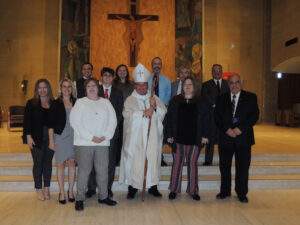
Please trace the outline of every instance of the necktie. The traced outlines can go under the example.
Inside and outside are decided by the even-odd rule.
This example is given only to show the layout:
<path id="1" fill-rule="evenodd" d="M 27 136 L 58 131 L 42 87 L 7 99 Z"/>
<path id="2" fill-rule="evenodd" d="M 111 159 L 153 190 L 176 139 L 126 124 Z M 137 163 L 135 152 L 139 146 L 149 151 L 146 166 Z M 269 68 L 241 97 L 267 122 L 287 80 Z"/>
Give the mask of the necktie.
<path id="1" fill-rule="evenodd" d="M 159 97 L 159 80 L 158 75 L 155 74 L 153 80 L 154 81 L 156 81 L 155 88 L 154 87 L 155 95 Z"/>
<path id="2" fill-rule="evenodd" d="M 221 92 L 221 87 L 220 82 L 218 79 L 216 82 L 218 93 L 219 96 Z"/>
<path id="3" fill-rule="evenodd" d="M 234 118 L 235 109 L 236 101 L 236 95 L 234 95 L 233 94 L 231 103 L 232 109 L 232 114 Z"/>
<path id="4" fill-rule="evenodd" d="M 104 93 L 104 97 L 108 99 L 109 97 L 108 89 L 105 89 Z"/>

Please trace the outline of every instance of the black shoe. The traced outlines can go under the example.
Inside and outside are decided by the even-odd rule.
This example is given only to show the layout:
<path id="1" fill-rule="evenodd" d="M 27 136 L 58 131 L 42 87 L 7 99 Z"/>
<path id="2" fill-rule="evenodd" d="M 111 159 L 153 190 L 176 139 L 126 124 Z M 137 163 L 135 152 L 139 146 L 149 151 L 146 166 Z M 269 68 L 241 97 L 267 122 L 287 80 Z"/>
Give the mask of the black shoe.
<path id="1" fill-rule="evenodd" d="M 170 200 L 174 200 L 176 198 L 177 194 L 174 192 L 170 192 L 169 194 L 169 198 Z"/>
<path id="2" fill-rule="evenodd" d="M 247 197 L 245 196 L 238 196 L 238 200 L 242 203 L 248 203 L 249 201 Z"/>
<path id="3" fill-rule="evenodd" d="M 212 166 L 212 162 L 205 162 L 201 165 L 206 166 Z"/>
<path id="4" fill-rule="evenodd" d="M 154 196 L 155 197 L 162 197 L 162 194 L 158 191 L 157 186 L 158 185 L 156 185 L 152 186 L 152 187 L 148 189 L 148 193 Z"/>
<path id="5" fill-rule="evenodd" d="M 108 189 L 108 197 L 111 198 L 113 197 L 113 193 L 111 189 Z"/>
<path id="6" fill-rule="evenodd" d="M 200 201 L 200 198 L 199 194 L 193 194 L 192 197 L 192 199 L 196 201 Z"/>
<path id="7" fill-rule="evenodd" d="M 228 194 L 222 193 L 221 192 L 217 194 L 216 197 L 218 199 L 224 199 L 231 196 L 231 194 Z"/>
<path id="8" fill-rule="evenodd" d="M 86 193 L 86 198 L 90 198 L 94 195 L 96 194 L 96 190 L 89 189 Z"/>
<path id="9" fill-rule="evenodd" d="M 66 204 L 66 199 L 61 200 L 60 197 L 61 197 L 61 193 L 59 193 L 58 200 L 59 203 L 62 204 Z"/>
<path id="10" fill-rule="evenodd" d="M 75 204 L 75 210 L 77 211 L 81 211 L 85 208 L 84 207 L 83 201 L 76 201 Z"/>
<path id="11" fill-rule="evenodd" d="M 161 166 L 164 167 L 168 166 L 168 165 L 163 158 L 161 161 Z"/>
<path id="12" fill-rule="evenodd" d="M 113 200 L 108 197 L 108 198 L 101 200 L 102 199 L 98 199 L 98 203 L 101 204 L 105 204 L 109 206 L 114 206 L 118 203 L 117 202 Z"/>
<path id="13" fill-rule="evenodd" d="M 134 199 L 136 194 L 138 190 L 135 188 L 134 188 L 130 185 L 129 184 L 128 189 L 127 199 Z"/>
<path id="14" fill-rule="evenodd" d="M 75 198 L 74 197 L 72 198 L 69 197 L 69 190 L 67 193 L 68 197 L 68 201 L 71 202 L 75 202 Z"/>

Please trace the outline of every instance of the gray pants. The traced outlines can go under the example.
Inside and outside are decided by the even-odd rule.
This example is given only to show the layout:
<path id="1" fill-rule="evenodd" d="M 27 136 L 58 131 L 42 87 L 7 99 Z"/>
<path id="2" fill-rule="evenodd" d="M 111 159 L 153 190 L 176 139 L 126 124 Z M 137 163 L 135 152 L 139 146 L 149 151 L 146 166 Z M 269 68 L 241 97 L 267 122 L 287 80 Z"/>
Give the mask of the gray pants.
<path id="1" fill-rule="evenodd" d="M 102 200 L 108 197 L 107 189 L 108 181 L 108 169 L 109 155 L 108 146 L 75 146 L 75 152 L 78 168 L 77 186 L 77 190 L 76 201 L 81 201 L 85 200 L 85 194 L 87 187 L 89 175 L 94 165 L 98 190 L 98 198 Z"/>

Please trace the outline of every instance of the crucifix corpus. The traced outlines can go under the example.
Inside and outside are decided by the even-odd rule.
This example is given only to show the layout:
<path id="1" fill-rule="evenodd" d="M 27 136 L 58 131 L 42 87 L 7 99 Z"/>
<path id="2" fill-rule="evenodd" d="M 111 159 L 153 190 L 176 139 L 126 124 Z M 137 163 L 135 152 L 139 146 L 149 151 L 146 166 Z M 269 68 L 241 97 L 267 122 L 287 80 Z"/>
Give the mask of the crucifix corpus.
<path id="1" fill-rule="evenodd" d="M 137 0 L 130 0 L 130 14 L 108 14 L 108 19 L 111 20 L 121 20 L 125 23 L 126 27 L 125 38 L 126 36 L 126 41 L 129 40 L 129 47 L 130 65 L 131 67 L 135 67 L 137 63 L 137 60 L 139 48 L 139 44 L 142 42 L 143 38 L 141 27 L 142 22 L 147 21 L 157 21 L 159 20 L 159 16 L 155 15 L 141 15 L 137 14 Z"/>

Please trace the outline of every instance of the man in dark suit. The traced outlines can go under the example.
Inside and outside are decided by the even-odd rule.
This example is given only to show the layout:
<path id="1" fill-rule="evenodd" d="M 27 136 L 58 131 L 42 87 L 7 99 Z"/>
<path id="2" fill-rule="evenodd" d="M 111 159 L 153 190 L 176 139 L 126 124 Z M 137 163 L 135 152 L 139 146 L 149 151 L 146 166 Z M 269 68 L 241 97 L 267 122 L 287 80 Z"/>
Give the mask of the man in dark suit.
<path id="1" fill-rule="evenodd" d="M 218 142 L 218 131 L 217 127 L 215 123 L 214 116 L 215 107 L 217 98 L 222 94 L 229 92 L 229 89 L 227 81 L 222 79 L 222 73 L 223 75 L 222 66 L 218 64 L 214 64 L 212 67 L 212 79 L 209 80 L 203 83 L 201 92 L 201 96 L 205 99 L 209 106 L 208 105 L 211 120 L 210 123 L 210 130 L 209 143 L 206 145 L 205 150 L 205 160 L 203 164 L 203 165 L 208 166 L 212 165 L 214 152 L 214 145 L 219 143 Z"/>
<path id="2" fill-rule="evenodd" d="M 120 142 L 119 140 L 120 136 L 120 132 L 119 128 L 120 124 L 123 120 L 122 114 L 124 103 L 123 99 L 123 95 L 121 91 L 112 85 L 115 74 L 114 70 L 108 67 L 103 67 L 101 71 L 102 81 L 100 85 L 99 92 L 99 96 L 109 99 L 116 113 L 117 121 L 118 123 L 113 137 L 110 142 L 109 153 L 108 177 L 108 193 L 109 197 L 113 197 L 112 187 L 114 180 L 115 172 L 115 168 L 120 158 L 121 150 Z M 96 193 L 96 184 L 95 175 L 92 170 L 89 181 L 88 188 L 87 197 L 90 197 Z"/>
<path id="3" fill-rule="evenodd" d="M 87 62 L 85 62 L 84 64 L 83 62 L 81 69 L 81 73 L 82 73 L 80 78 L 76 81 L 76 84 L 77 98 L 81 98 L 86 96 L 86 95 L 84 87 L 84 83 L 86 79 L 92 78 L 93 65 L 91 63 Z"/>
<path id="4" fill-rule="evenodd" d="M 248 191 L 248 180 L 251 157 L 251 147 L 255 142 L 253 128 L 259 117 L 259 112 L 256 94 L 242 90 L 241 80 L 239 75 L 235 74 L 230 77 L 228 81 L 229 83 L 230 93 L 223 94 L 217 99 L 215 114 L 215 120 L 220 132 L 219 142 L 220 150 L 220 160 L 219 165 L 221 176 L 221 184 L 220 193 L 215 197 L 218 199 L 224 199 L 231 196 L 231 167 L 233 155 L 235 156 L 235 190 L 240 202 L 247 203 L 248 201 L 247 195 Z"/>

